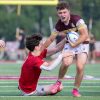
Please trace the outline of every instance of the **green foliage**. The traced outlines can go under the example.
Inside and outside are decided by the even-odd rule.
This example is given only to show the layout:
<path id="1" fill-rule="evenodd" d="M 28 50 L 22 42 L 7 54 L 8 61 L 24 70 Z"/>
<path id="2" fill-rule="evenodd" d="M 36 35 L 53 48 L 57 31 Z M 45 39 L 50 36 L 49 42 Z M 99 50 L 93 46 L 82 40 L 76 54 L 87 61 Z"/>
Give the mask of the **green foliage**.
<path id="1" fill-rule="evenodd" d="M 95 21 L 95 23 L 93 23 L 93 34 L 95 35 L 96 39 L 96 40 L 100 41 L 100 19 L 99 21 Z"/>
<path id="2" fill-rule="evenodd" d="M 82 0 L 82 7 L 83 17 L 87 20 L 85 21 L 89 22 L 89 19 L 92 18 L 93 20 L 93 26 L 92 30 L 91 30 L 94 35 L 95 35 L 97 40 L 100 40 L 100 38 L 99 34 L 100 28 L 99 29 L 100 25 L 99 22 L 100 24 L 100 16 L 99 18 L 100 14 L 100 10 L 99 12 L 100 8 L 100 1 L 98 0 Z"/>
<path id="3" fill-rule="evenodd" d="M 1 12 L 0 13 L 1 17 L 0 15 L 0 37 L 4 36 L 5 38 L 9 39 L 9 38 L 12 39 L 12 35 L 15 34 L 15 29 L 16 25 L 14 24 L 16 16 L 12 15 L 12 16 L 5 14 L 7 13 Z M 9 36 L 10 37 L 8 37 L 8 36 Z M 13 35 L 13 37 L 14 37 L 14 36 Z"/>

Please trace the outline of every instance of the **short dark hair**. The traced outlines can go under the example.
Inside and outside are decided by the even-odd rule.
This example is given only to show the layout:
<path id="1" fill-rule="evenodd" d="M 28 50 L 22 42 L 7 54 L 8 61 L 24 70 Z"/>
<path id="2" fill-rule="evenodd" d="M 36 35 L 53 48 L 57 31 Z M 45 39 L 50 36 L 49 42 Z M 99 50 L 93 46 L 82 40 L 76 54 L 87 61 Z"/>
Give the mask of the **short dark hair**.
<path id="1" fill-rule="evenodd" d="M 66 8 L 66 9 L 70 10 L 70 8 L 69 3 L 63 1 L 58 3 L 56 8 L 57 10 L 61 10 Z"/>
<path id="2" fill-rule="evenodd" d="M 42 39 L 42 36 L 41 36 L 37 34 L 32 34 L 34 35 L 28 36 L 27 35 L 26 40 L 25 44 L 27 49 L 31 51 L 33 51 L 36 45 L 37 47 Z"/>

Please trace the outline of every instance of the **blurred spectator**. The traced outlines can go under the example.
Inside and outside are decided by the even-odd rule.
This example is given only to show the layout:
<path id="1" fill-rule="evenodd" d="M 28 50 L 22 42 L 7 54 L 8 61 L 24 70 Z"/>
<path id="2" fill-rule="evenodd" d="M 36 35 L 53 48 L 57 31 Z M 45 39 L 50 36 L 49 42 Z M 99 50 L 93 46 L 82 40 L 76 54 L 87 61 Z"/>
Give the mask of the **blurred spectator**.
<path id="1" fill-rule="evenodd" d="M 16 39 L 17 39 L 19 43 L 18 52 L 18 60 L 24 60 L 25 56 L 26 58 L 25 46 L 24 41 L 25 43 L 25 32 L 24 28 L 17 28 L 16 33 Z"/>
<path id="2" fill-rule="evenodd" d="M 0 39 L 0 58 L 1 60 L 4 56 L 5 48 L 6 44 L 4 40 Z"/>
<path id="3" fill-rule="evenodd" d="M 5 41 L 1 40 L 0 41 L 0 49 L 5 47 Z"/>
<path id="4" fill-rule="evenodd" d="M 18 58 L 18 53 L 17 52 L 19 45 L 18 41 L 7 41 L 6 44 L 5 52 L 4 59 L 7 60 L 17 60 Z"/>
<path id="5" fill-rule="evenodd" d="M 89 53 L 89 59 L 92 64 L 95 63 L 96 56 L 95 53 L 95 36 L 94 35 L 90 33 L 90 42 L 89 46 L 90 48 L 89 49 L 90 53 L 89 51 L 90 55 Z"/>

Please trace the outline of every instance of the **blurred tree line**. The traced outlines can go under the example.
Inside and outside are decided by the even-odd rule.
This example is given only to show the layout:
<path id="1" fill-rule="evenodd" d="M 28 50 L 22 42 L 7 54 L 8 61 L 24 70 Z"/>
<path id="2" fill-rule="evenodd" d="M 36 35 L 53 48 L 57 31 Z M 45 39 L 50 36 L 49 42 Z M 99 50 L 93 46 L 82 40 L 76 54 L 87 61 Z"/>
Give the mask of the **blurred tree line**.
<path id="1" fill-rule="evenodd" d="M 52 17 L 53 23 L 54 26 L 57 20 L 57 16 L 55 6 L 21 6 L 21 14 L 19 15 L 17 15 L 17 6 L 5 5 L 0 5 L 0 38 L 5 37 L 7 41 L 8 40 L 15 40 L 16 28 L 19 27 L 23 27 L 25 30 L 26 34 L 39 33 L 40 33 L 45 36 L 49 36 L 50 34 L 50 28 L 49 21 L 49 17 Z M 89 20 L 92 19 L 92 27 L 91 31 L 95 36 L 97 40 L 100 40 L 99 32 L 100 32 L 100 14 L 100 0 L 65 0 L 68 1 L 71 7 L 71 9 L 72 13 L 77 14 L 82 16 L 82 17 L 85 21 L 88 26 L 89 26 Z"/>

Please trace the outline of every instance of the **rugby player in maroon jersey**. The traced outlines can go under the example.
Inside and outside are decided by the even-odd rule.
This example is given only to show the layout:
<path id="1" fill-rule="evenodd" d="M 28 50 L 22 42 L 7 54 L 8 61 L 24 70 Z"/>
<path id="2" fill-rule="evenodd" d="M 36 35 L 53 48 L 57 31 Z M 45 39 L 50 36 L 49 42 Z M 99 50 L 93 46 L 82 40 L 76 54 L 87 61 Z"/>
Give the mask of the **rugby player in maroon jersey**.
<path id="1" fill-rule="evenodd" d="M 45 47 L 48 47 L 54 40 L 57 36 L 58 35 L 65 35 L 65 37 L 68 32 L 74 31 L 79 33 L 79 37 L 77 41 L 74 43 L 68 41 L 66 42 L 64 47 L 64 51 L 67 53 L 72 50 L 75 53 L 72 56 L 66 57 L 63 59 L 63 62 L 60 68 L 59 72 L 58 79 L 53 88 L 52 89 L 52 90 L 54 93 L 58 91 L 59 89 L 59 87 L 67 71 L 69 66 L 72 64 L 73 58 L 75 55 L 76 59 L 76 73 L 74 85 L 72 92 L 72 95 L 76 97 L 80 97 L 82 95 L 79 92 L 79 88 L 81 84 L 83 78 L 84 72 L 84 68 L 87 60 L 89 47 L 89 38 L 87 26 L 82 18 L 78 15 L 71 14 L 69 4 L 65 2 L 59 2 L 56 8 L 57 9 L 57 13 L 59 18 L 52 33 L 48 39 L 47 39 L 45 43 Z M 74 48 L 79 46 L 81 43 L 82 47 L 79 53 L 77 52 L 79 51 L 75 51 Z"/>

